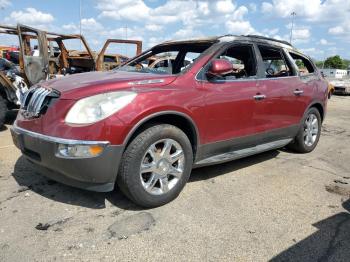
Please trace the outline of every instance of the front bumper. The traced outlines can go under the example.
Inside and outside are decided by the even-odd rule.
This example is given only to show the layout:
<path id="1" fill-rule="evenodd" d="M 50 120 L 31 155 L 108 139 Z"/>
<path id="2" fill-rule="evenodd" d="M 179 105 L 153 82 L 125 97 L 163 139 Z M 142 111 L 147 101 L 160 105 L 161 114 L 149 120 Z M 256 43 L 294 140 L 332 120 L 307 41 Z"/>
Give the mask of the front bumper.
<path id="1" fill-rule="evenodd" d="M 339 95 L 346 95 L 350 94 L 350 86 L 335 86 L 334 93 L 334 94 Z"/>
<path id="2" fill-rule="evenodd" d="M 14 144 L 21 150 L 23 154 L 29 161 L 37 171 L 45 176 L 57 181 L 71 186 L 93 191 L 104 192 L 112 191 L 115 183 L 120 161 L 125 147 L 121 145 L 111 145 L 107 142 L 96 141 L 72 140 L 48 136 L 33 132 L 19 127 L 15 125 L 11 128 L 11 132 Z M 79 145 L 86 144 L 95 144 L 105 143 L 106 145 L 102 153 L 96 157 L 84 158 L 62 158 L 56 156 L 57 149 L 59 144 Z"/>

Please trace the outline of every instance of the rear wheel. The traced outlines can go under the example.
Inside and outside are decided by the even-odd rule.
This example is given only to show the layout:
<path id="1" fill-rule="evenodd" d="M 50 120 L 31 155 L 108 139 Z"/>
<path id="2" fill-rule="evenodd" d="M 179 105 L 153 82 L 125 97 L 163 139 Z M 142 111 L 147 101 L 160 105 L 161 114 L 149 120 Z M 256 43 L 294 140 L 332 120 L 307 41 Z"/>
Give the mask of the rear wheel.
<path id="1" fill-rule="evenodd" d="M 313 151 L 317 144 L 319 140 L 321 132 L 321 117 L 319 112 L 316 108 L 312 107 L 306 113 L 303 119 L 303 124 L 302 124 L 298 133 L 294 140 L 288 147 L 293 150 L 300 153 L 307 153 Z"/>
<path id="2" fill-rule="evenodd" d="M 166 124 L 161 124 L 147 129 L 138 135 L 130 144 L 124 153 L 117 180 L 118 185 L 122 192 L 130 199 L 137 204 L 144 207 L 156 207 L 168 203 L 177 197 L 187 182 L 192 168 L 193 156 L 191 144 L 188 138 L 183 131 L 174 126 Z"/>
<path id="3" fill-rule="evenodd" d="M 8 112 L 7 102 L 0 94 L 0 129 L 2 128 L 5 123 L 6 116 L 7 110 Z"/>

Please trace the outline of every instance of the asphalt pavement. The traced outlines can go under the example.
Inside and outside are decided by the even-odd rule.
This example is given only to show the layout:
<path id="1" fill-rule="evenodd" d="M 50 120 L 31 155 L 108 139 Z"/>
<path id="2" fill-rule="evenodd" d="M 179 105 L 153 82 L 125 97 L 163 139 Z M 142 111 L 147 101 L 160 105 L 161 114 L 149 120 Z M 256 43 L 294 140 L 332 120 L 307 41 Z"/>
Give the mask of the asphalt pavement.
<path id="1" fill-rule="evenodd" d="M 268 261 L 350 261 L 350 97 L 334 97 L 329 102 L 327 115 L 323 125 L 321 138 L 316 149 L 310 154 L 298 154 L 282 149 L 219 165 L 197 169 L 193 171 L 189 182 L 176 200 L 162 207 L 146 210 L 137 207 L 117 191 L 109 193 L 95 193 L 72 188 L 55 182 L 35 173 L 13 144 L 10 135 L 10 123 L 0 133 L 0 261 Z"/>

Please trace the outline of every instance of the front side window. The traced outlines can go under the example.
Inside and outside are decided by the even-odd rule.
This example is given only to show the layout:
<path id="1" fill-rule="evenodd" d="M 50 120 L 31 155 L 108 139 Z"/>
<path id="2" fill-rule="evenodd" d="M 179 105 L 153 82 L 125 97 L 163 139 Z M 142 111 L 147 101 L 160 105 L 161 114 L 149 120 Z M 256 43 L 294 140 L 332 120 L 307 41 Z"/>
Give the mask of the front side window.
<path id="1" fill-rule="evenodd" d="M 232 71 L 219 77 L 223 80 L 234 80 L 250 78 L 254 78 L 257 74 L 256 61 L 252 45 L 235 45 L 230 47 L 215 58 L 218 59 L 224 59 L 228 61 L 232 64 Z"/>
<path id="2" fill-rule="evenodd" d="M 261 54 L 262 59 L 265 72 L 265 77 L 268 78 L 285 77 L 293 75 L 293 73 L 290 67 L 286 62 L 283 55 L 281 50 L 277 48 L 266 46 L 258 45 L 259 50 Z"/>

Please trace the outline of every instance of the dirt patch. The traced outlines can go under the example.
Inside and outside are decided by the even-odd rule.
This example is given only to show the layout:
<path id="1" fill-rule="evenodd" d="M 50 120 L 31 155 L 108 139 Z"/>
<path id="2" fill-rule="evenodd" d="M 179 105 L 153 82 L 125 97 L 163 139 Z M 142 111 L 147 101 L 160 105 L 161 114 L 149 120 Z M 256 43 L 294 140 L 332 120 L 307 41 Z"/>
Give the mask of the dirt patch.
<path id="1" fill-rule="evenodd" d="M 40 223 L 35 226 L 35 227 L 37 230 L 41 230 L 45 231 L 52 227 L 56 227 L 54 229 L 54 231 L 59 231 L 63 230 L 59 227 L 57 226 L 60 226 L 64 224 L 71 219 L 73 218 L 71 217 L 67 217 L 69 218 L 66 218 L 49 222 L 45 223 Z"/>
<path id="2" fill-rule="evenodd" d="M 333 193 L 344 196 L 349 196 L 350 198 L 350 184 L 347 182 L 350 180 L 344 180 L 336 179 L 338 180 L 334 180 L 330 185 L 326 185 L 325 188 L 328 192 Z"/>
<path id="3" fill-rule="evenodd" d="M 149 230 L 154 224 L 155 226 L 155 220 L 151 214 L 147 212 L 142 212 L 137 214 L 125 217 L 119 220 L 118 220 L 108 227 L 108 231 L 110 235 L 110 238 L 117 237 L 115 238 L 122 239 L 126 239 L 130 236 L 136 234 Z"/>
<path id="4" fill-rule="evenodd" d="M 325 125 L 325 123 L 322 127 L 322 135 L 338 135 L 342 134 L 346 132 L 346 130 L 340 127 L 336 127 L 328 125 Z"/>

